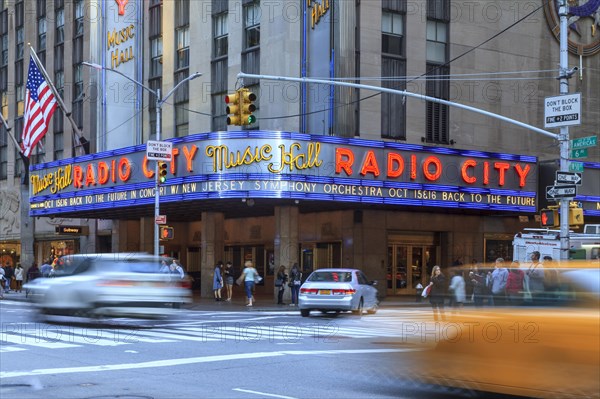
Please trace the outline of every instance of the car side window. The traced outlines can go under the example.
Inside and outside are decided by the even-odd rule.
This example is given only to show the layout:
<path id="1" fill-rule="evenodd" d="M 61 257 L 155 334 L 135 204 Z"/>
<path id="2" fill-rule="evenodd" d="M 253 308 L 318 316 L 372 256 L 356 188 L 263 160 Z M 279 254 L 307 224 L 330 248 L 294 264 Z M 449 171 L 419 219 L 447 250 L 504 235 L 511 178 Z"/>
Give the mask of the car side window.
<path id="1" fill-rule="evenodd" d="M 358 283 L 362 285 L 368 285 L 369 283 L 369 282 L 365 275 L 361 272 L 357 272 L 356 274 Z"/>

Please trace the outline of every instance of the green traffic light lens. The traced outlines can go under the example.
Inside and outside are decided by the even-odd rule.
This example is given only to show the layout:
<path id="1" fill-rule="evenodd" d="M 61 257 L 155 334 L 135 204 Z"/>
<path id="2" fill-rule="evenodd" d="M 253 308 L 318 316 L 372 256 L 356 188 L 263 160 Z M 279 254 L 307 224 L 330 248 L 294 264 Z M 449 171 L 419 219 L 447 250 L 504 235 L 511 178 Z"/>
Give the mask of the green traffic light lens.
<path id="1" fill-rule="evenodd" d="M 166 181 L 166 176 L 161 176 L 159 180 L 160 180 L 161 183 L 165 183 Z"/>
<path id="2" fill-rule="evenodd" d="M 248 123 L 251 124 L 255 123 L 256 121 L 256 117 L 254 115 L 250 115 L 249 117 L 248 115 Z"/>

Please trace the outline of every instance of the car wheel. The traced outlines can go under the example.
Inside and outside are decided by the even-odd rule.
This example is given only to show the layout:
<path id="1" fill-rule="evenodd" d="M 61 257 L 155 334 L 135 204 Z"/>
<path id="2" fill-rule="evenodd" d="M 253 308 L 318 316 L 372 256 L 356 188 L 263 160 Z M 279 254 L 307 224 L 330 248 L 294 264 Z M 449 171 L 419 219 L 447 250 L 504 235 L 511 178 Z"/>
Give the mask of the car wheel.
<path id="1" fill-rule="evenodd" d="M 304 317 L 308 317 L 310 313 L 310 310 L 308 309 L 301 309 L 300 312 L 301 312 L 301 316 Z"/>
<path id="2" fill-rule="evenodd" d="M 374 305 L 373 307 L 367 310 L 367 313 L 371 315 L 376 313 L 378 309 L 378 305 Z"/>
<path id="3" fill-rule="evenodd" d="M 363 314 L 363 308 L 364 304 L 363 302 L 363 298 L 361 298 L 359 302 L 358 308 L 357 309 L 352 311 L 353 313 L 354 314 L 360 316 Z"/>

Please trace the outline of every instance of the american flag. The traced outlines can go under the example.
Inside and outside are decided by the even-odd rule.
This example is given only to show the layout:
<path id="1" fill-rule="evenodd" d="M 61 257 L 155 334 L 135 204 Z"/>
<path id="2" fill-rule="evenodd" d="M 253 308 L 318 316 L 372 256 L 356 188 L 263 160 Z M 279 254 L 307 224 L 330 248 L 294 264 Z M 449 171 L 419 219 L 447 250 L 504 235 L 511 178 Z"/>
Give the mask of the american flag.
<path id="1" fill-rule="evenodd" d="M 33 58 L 30 58 L 29 70 L 26 88 L 26 93 L 24 115 L 24 123 L 21 146 L 25 157 L 29 157 L 31 153 L 39 141 L 44 137 L 47 132 L 50 120 L 57 106 L 56 98 L 43 76 Z"/>

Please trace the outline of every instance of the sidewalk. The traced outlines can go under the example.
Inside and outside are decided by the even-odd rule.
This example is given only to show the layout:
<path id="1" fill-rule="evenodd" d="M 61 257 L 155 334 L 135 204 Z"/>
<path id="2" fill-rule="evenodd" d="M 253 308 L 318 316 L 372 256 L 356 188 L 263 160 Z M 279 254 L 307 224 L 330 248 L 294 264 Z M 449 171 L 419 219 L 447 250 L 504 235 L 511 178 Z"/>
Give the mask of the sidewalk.
<path id="1" fill-rule="evenodd" d="M 298 311 L 297 307 L 287 305 L 277 305 L 276 300 L 273 296 L 263 295 L 259 295 L 255 297 L 254 307 L 246 307 L 246 298 L 240 295 L 234 296 L 231 302 L 222 301 L 217 303 L 213 298 L 201 297 L 199 291 L 193 291 L 193 302 L 186 304 L 181 308 L 185 309 L 203 311 L 241 311 L 245 310 L 250 311 Z M 425 299 L 421 302 L 416 302 L 415 296 L 390 296 L 383 299 L 380 303 L 380 308 L 384 308 L 423 307 L 430 307 L 429 301 Z M 4 298 L 0 303 L 7 301 L 29 301 L 26 297 L 25 290 L 19 293 L 12 291 L 9 293 L 4 292 Z"/>

